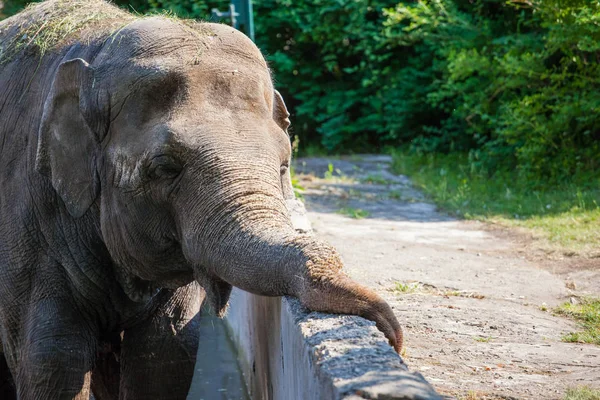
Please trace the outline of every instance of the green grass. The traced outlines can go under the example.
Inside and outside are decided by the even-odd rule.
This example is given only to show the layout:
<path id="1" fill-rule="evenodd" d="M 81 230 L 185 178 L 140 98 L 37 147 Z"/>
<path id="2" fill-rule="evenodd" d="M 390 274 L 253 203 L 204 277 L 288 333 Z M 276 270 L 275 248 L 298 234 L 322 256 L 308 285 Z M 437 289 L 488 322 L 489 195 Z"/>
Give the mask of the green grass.
<path id="1" fill-rule="evenodd" d="M 331 163 L 328 164 L 328 169 L 324 174 L 324 179 L 333 179 L 334 175 L 334 173 L 337 171 L 334 169 L 334 165 Z M 338 174 L 341 175 L 338 169 Z"/>
<path id="2" fill-rule="evenodd" d="M 357 208 L 348 207 L 344 207 L 337 211 L 337 213 L 355 219 L 360 219 L 368 217 L 370 214 L 368 211 Z"/>
<path id="3" fill-rule="evenodd" d="M 354 179 L 344 174 L 340 169 L 335 167 L 333 163 L 328 163 L 328 170 L 324 172 L 323 177 L 324 180 L 335 182 L 341 182 L 354 183 L 355 181 Z"/>
<path id="4" fill-rule="evenodd" d="M 394 183 L 380 176 L 370 174 L 368 176 L 361 180 L 362 183 L 372 184 L 383 185 L 388 185 Z"/>
<path id="5" fill-rule="evenodd" d="M 300 199 L 300 200 L 304 201 L 304 197 L 303 195 L 305 188 L 301 185 L 299 180 L 295 173 L 295 169 L 292 167 L 290 167 L 290 173 L 291 177 L 292 185 L 296 198 Z"/>
<path id="6" fill-rule="evenodd" d="M 571 388 L 567 389 L 566 394 L 565 392 L 564 400 L 600 400 L 600 390 L 598 389 L 591 388 L 587 386 L 581 386 L 583 387 Z"/>
<path id="7" fill-rule="evenodd" d="M 562 338 L 565 342 L 588 343 L 600 345 L 600 299 L 587 298 L 581 300 L 579 304 L 572 304 L 569 302 L 557 307 L 554 311 L 556 314 L 565 316 L 574 319 L 580 323 L 583 330 L 579 332 L 573 332 L 566 335 Z"/>
<path id="8" fill-rule="evenodd" d="M 465 291 L 451 290 L 445 290 L 447 291 L 442 291 L 440 294 L 444 296 L 453 297 L 462 297 L 479 299 L 483 299 L 486 297 L 485 296 L 478 293 Z"/>
<path id="9" fill-rule="evenodd" d="M 394 289 L 394 291 L 400 292 L 403 293 L 412 293 L 418 290 L 420 286 L 419 283 L 408 283 L 396 282 Z"/>
<path id="10" fill-rule="evenodd" d="M 597 250 L 597 245 L 600 241 L 600 177 L 596 176 L 579 177 L 559 184 L 551 184 L 541 181 L 531 181 L 518 177 L 517 172 L 501 171 L 490 173 L 470 162 L 467 156 L 462 154 L 439 155 L 441 154 L 416 155 L 403 151 L 394 151 L 393 172 L 406 175 L 438 205 L 452 214 L 469 219 L 486 220 L 504 225 L 526 228 L 540 237 L 547 239 L 550 244 L 565 251 L 586 254 Z"/>
<path id="11" fill-rule="evenodd" d="M 397 190 L 393 190 L 388 192 L 388 197 L 391 199 L 397 200 L 401 200 L 402 198 L 402 192 Z"/>

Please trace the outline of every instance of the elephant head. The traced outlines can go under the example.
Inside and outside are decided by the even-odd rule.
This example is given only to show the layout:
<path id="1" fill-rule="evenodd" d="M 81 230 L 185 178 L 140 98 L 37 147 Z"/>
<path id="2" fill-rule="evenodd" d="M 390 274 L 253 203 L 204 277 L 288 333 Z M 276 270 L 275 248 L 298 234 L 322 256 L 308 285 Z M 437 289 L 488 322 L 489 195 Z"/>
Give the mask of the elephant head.
<path id="1" fill-rule="evenodd" d="M 311 310 L 360 315 L 374 321 L 398 352 L 402 345 L 402 331 L 388 304 L 373 292 L 353 282 L 342 270 L 342 261 L 334 248 L 310 235 L 295 232 L 285 202 L 294 197 L 289 170 L 291 151 L 288 134 L 289 114 L 281 97 L 274 89 L 267 64 L 257 47 L 242 34 L 224 25 L 183 23 L 160 18 L 147 18 L 132 23 L 91 51 L 74 48 L 58 66 L 46 101 L 40 130 L 36 164 L 37 170 L 48 177 L 72 218 L 98 212 L 99 231 L 112 259 L 121 285 L 131 299 L 139 301 L 159 287 L 178 287 L 196 279 L 207 292 L 207 300 L 219 314 L 225 310 L 232 285 L 256 294 L 270 296 L 293 295 Z"/>

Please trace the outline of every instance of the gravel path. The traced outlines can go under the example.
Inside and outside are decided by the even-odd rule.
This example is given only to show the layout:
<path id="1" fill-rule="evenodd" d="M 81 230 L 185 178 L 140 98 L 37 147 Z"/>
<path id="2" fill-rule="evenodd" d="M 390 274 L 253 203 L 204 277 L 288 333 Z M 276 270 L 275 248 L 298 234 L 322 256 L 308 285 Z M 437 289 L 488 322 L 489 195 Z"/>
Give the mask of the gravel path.
<path id="1" fill-rule="evenodd" d="M 540 310 L 544 306 L 550 308 L 567 301 L 577 294 L 567 287 L 565 274 L 556 274 L 542 262 L 526 261 L 519 244 L 498 235 L 482 224 L 456 220 L 441 213 L 412 187 L 408 178 L 389 173 L 391 159 L 387 156 L 353 156 L 338 158 L 306 158 L 295 161 L 296 172 L 305 191 L 304 195 L 309 218 L 317 235 L 327 240 L 339 250 L 352 277 L 376 290 L 389 301 L 405 329 L 405 360 L 412 370 L 420 371 L 441 393 L 471 399 L 521 398 L 542 399 L 561 399 L 567 387 L 586 385 L 600 388 L 600 346 L 563 343 L 560 336 L 579 329 L 574 322 Z M 600 282 L 600 268 L 590 263 L 587 271 L 577 271 L 576 276 L 585 276 L 587 282 Z M 581 283 L 576 286 L 598 296 L 597 285 Z M 351 218 L 346 214 L 361 213 L 359 209 L 369 214 L 364 218 Z"/>

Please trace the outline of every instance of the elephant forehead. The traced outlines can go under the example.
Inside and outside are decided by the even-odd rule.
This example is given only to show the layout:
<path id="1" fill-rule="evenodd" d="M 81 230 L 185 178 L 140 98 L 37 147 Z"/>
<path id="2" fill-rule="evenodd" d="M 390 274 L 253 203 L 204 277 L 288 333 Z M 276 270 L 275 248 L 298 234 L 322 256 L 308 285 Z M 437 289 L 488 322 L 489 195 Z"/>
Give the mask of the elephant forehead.
<path id="1" fill-rule="evenodd" d="M 259 49 L 242 33 L 226 25 L 203 23 L 174 21 L 163 18 L 147 18 L 132 23 L 119 34 L 125 38 L 117 38 L 121 48 L 128 56 L 112 58 L 106 57 L 120 46 L 110 45 L 105 51 L 103 59 L 110 59 L 105 75 L 112 83 L 113 91 L 127 95 L 138 87 L 147 85 L 149 81 L 168 82 L 164 77 L 179 75 L 179 82 L 189 90 L 191 95 L 198 94 L 210 94 L 215 99 L 232 98 L 245 101 L 266 103 L 271 108 L 273 87 L 269 69 Z"/>
<path id="2" fill-rule="evenodd" d="M 213 34 L 207 36 L 206 41 L 208 44 L 208 49 L 210 53 L 218 53 L 219 59 L 228 59 L 233 62 L 238 63 L 250 63 L 261 67 L 267 70 L 267 64 L 261 52 L 255 44 L 244 34 L 228 25 L 211 23 L 199 23 L 197 28 L 201 31 L 209 31 Z"/>
<path id="3" fill-rule="evenodd" d="M 236 110 L 241 108 L 252 111 L 269 113 L 272 108 L 273 87 L 269 73 L 266 69 L 240 64 L 234 64 L 223 62 L 206 63 L 200 68 L 193 70 L 189 75 L 189 96 L 192 101 L 197 101 L 202 105 L 212 104 L 225 109 Z"/>
<path id="4" fill-rule="evenodd" d="M 145 17 L 133 21 L 111 36 L 107 41 L 105 49 L 111 56 L 123 57 L 141 62 L 146 59 L 152 59 L 156 57 L 172 57 L 177 61 L 189 62 L 195 57 L 199 56 L 207 50 L 211 44 L 210 38 L 215 36 L 211 29 L 193 21 L 170 19 L 163 17 Z"/>
<path id="5" fill-rule="evenodd" d="M 207 59 L 227 60 L 231 63 L 246 63 L 267 69 L 267 64 L 262 54 L 255 44 L 244 34 L 226 25 L 210 23 L 202 23 L 190 20 L 183 20 L 160 17 L 148 17 L 135 20 L 116 32 L 109 40 L 105 52 L 142 63 L 145 61 L 172 64 L 196 64 Z"/>

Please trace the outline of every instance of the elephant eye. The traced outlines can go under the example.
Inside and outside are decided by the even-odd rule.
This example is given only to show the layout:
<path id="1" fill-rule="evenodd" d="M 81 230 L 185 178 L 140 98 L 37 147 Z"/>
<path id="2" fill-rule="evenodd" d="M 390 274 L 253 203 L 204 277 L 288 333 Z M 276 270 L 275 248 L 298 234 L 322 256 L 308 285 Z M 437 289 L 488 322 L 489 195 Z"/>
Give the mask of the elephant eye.
<path id="1" fill-rule="evenodd" d="M 168 178 L 175 178 L 181 172 L 182 168 L 181 164 L 177 160 L 170 156 L 163 155 L 153 157 L 150 161 L 150 164 L 148 170 L 148 176 L 153 179 Z"/>
<path id="2" fill-rule="evenodd" d="M 282 164 L 280 168 L 280 173 L 282 176 L 286 174 L 289 168 L 289 164 L 287 162 L 283 164 Z"/>

